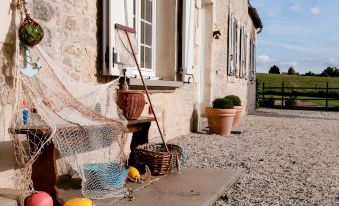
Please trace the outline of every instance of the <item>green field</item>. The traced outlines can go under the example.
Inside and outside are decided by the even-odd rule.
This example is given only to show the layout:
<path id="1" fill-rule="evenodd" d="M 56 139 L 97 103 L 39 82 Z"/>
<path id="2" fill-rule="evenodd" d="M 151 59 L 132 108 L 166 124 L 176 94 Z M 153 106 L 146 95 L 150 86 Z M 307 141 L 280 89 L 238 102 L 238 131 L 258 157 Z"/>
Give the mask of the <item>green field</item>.
<path id="1" fill-rule="evenodd" d="M 284 99 L 291 97 L 291 94 L 293 94 L 299 99 L 318 99 L 316 100 L 307 100 L 307 101 L 315 103 L 322 107 L 326 105 L 325 99 L 326 95 L 326 85 L 328 82 L 329 86 L 328 97 L 339 98 L 339 78 L 327 77 L 318 77 L 298 76 L 294 75 L 294 76 L 274 74 L 257 74 L 257 79 L 259 90 L 262 90 L 265 85 L 265 98 L 269 98 L 272 97 L 278 100 L 281 99 L 282 86 L 282 82 L 284 82 L 284 95 Z M 339 100 L 328 100 L 328 107 L 339 107 Z M 304 87 L 302 89 L 298 89 L 298 87 Z M 280 87 L 278 88 L 270 88 L 272 87 Z M 338 89 L 332 89 L 337 87 Z M 310 88 L 308 89 L 304 89 L 305 88 Z"/>
<path id="2" fill-rule="evenodd" d="M 329 83 L 329 87 L 332 88 L 339 88 L 339 78 L 337 77 L 325 77 L 303 76 L 290 75 L 268 74 L 257 74 L 256 76 L 257 78 L 257 82 L 258 80 L 261 85 L 264 81 L 265 82 L 265 86 L 281 86 L 282 82 L 285 82 L 285 86 L 290 87 L 288 86 L 301 87 L 314 87 L 318 88 L 322 87 L 325 88 L 327 82 Z"/>

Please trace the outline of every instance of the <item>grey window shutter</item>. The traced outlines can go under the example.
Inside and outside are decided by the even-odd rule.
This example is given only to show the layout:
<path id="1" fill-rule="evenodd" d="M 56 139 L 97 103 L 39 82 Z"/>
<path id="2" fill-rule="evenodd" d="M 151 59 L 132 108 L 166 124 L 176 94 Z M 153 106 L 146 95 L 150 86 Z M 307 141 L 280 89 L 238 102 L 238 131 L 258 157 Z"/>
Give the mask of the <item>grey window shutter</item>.
<path id="1" fill-rule="evenodd" d="M 228 27 L 228 52 L 227 73 L 230 77 L 232 74 L 233 68 L 234 62 L 233 64 L 234 58 L 234 47 L 233 49 L 234 43 L 234 36 L 233 38 L 234 33 L 233 28 L 234 30 L 234 19 L 232 13 L 230 16 L 229 14 Z"/>

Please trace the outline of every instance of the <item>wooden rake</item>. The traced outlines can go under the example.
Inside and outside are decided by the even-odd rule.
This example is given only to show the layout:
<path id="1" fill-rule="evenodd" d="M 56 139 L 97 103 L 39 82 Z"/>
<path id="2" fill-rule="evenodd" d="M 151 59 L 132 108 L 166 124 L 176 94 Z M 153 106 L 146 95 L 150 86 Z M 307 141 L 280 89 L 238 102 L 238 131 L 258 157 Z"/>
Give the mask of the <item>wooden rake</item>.
<path id="1" fill-rule="evenodd" d="M 130 39 L 129 33 L 134 34 L 136 33 L 135 29 L 119 24 L 115 24 L 115 29 L 117 30 L 124 31 L 128 40 L 129 45 L 131 49 L 133 57 L 139 73 L 145 91 L 155 120 L 156 124 L 162 140 L 167 152 L 169 153 L 169 150 L 166 142 L 164 138 L 155 112 L 154 109 L 153 105 L 150 98 L 149 92 L 144 80 L 139 63 L 137 59 L 136 54 L 134 50 L 133 46 Z"/>

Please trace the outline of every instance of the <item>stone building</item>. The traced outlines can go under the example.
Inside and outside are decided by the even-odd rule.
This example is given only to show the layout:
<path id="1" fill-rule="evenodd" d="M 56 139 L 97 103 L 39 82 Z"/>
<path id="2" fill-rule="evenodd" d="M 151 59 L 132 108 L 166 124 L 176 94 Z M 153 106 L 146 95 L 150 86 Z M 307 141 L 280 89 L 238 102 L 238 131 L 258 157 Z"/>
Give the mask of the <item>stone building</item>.
<path id="1" fill-rule="evenodd" d="M 136 29 L 138 36 L 138 57 L 152 94 L 151 97 L 155 106 L 155 111 L 159 117 L 164 136 L 169 139 L 195 131 L 203 129 L 206 124 L 206 119 L 204 115 L 204 107 L 211 105 L 214 98 L 232 94 L 238 95 L 246 109 L 245 114 L 255 110 L 255 46 L 257 35 L 263 27 L 257 12 L 248 0 L 116 0 L 112 1 L 98 0 L 66 0 L 62 1 L 32 0 L 25 0 L 33 18 L 43 26 L 45 33 L 45 38 L 41 44 L 48 54 L 64 67 L 71 76 L 77 80 L 85 82 L 100 83 L 106 82 L 114 78 L 121 72 L 118 68 L 116 58 L 119 54 L 115 49 L 114 22 L 127 25 Z M 15 187 L 15 162 L 9 136 L 7 131 L 12 112 L 12 108 L 14 101 L 14 77 L 16 33 L 15 20 L 18 16 L 12 5 L 12 0 L 1 0 L 0 5 L 0 19 L 1 23 L 0 38 L 0 179 L 1 187 Z M 136 76 L 135 69 L 129 68 L 127 72 L 130 87 L 134 89 L 142 89 L 140 80 Z M 156 127 L 152 125 L 151 134 L 153 141 L 157 141 Z M 148 109 L 146 105 L 144 115 L 148 115 Z"/>

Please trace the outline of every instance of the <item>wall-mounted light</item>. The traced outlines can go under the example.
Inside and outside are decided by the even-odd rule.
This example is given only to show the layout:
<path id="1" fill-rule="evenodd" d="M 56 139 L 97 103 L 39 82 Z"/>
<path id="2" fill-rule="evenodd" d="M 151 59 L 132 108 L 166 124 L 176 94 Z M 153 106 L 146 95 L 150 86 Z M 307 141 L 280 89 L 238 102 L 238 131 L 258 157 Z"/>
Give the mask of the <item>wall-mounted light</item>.
<path id="1" fill-rule="evenodd" d="M 220 30 L 215 30 L 217 31 L 213 31 L 213 38 L 216 39 L 220 39 L 221 34 Z"/>

